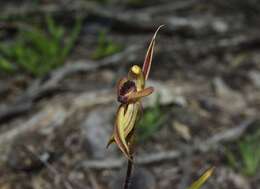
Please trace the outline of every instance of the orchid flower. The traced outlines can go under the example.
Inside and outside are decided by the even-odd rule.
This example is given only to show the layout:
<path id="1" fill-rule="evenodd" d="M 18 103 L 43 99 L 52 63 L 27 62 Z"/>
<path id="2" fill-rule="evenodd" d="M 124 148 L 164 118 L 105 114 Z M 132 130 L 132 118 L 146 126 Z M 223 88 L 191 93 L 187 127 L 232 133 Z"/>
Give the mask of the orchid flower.
<path id="1" fill-rule="evenodd" d="M 127 76 L 128 77 L 124 77 L 118 81 L 117 86 L 117 100 L 121 103 L 117 110 L 116 117 L 113 134 L 108 143 L 107 148 L 111 143 L 115 142 L 119 148 L 128 159 L 132 160 L 130 145 L 130 140 L 133 134 L 136 121 L 137 121 L 138 115 L 142 110 L 141 99 L 146 96 L 150 95 L 154 91 L 153 87 L 146 87 L 145 83 L 148 78 L 151 66 L 156 36 L 159 30 L 163 26 L 159 26 L 152 39 L 148 48 L 142 68 L 137 65 L 133 65 L 130 69 Z"/>
<path id="2" fill-rule="evenodd" d="M 137 120 L 138 116 L 142 109 L 141 99 L 146 96 L 150 95 L 154 91 L 153 87 L 146 87 L 145 85 L 148 78 L 151 66 L 156 36 L 159 30 L 163 26 L 160 26 L 156 31 L 149 45 L 142 68 L 137 65 L 133 65 L 130 69 L 127 76 L 119 80 L 117 84 L 117 99 L 120 104 L 117 111 L 113 134 L 108 142 L 107 147 L 112 143 L 115 142 L 119 148 L 128 159 L 128 163 L 127 172 L 124 184 L 124 189 L 128 189 L 130 181 L 133 163 L 133 150 L 131 145 L 135 128 L 135 124 Z M 196 181 L 188 189 L 200 189 L 205 182 L 210 178 L 213 173 L 214 167 L 209 169 Z"/>

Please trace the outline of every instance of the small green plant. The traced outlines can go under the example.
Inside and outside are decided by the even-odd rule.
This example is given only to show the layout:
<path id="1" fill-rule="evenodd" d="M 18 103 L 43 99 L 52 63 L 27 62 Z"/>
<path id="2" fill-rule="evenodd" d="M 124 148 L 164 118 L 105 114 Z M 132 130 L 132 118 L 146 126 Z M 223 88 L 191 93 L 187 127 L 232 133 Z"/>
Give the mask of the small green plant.
<path id="1" fill-rule="evenodd" d="M 199 179 L 194 182 L 193 183 L 188 189 L 200 189 L 207 180 L 212 176 L 214 169 L 214 167 L 213 167 L 209 169 L 204 172 L 199 178 Z"/>
<path id="2" fill-rule="evenodd" d="M 156 101 L 154 105 L 153 106 L 148 108 L 145 110 L 144 111 L 142 116 L 139 122 L 138 123 L 137 129 L 138 135 L 137 135 L 139 140 L 142 141 L 146 140 L 155 134 L 158 129 L 159 131 L 160 126 L 160 122 L 164 119 L 163 111 L 162 113 L 160 106 L 159 101 L 160 96 L 158 96 Z"/>
<path id="3" fill-rule="evenodd" d="M 256 173 L 260 167 L 260 150 L 259 146 L 260 140 L 260 129 L 258 129 L 257 132 L 248 135 L 244 137 L 239 141 L 235 144 L 235 148 L 231 150 L 227 148 L 226 151 L 226 156 L 229 163 L 234 169 L 239 170 L 244 174 L 248 176 L 252 176 L 256 174 Z"/>
<path id="4" fill-rule="evenodd" d="M 122 50 L 122 47 L 119 45 L 115 43 L 108 39 L 105 31 L 101 31 L 100 33 L 99 31 L 98 42 L 97 47 L 93 53 L 92 56 L 93 59 L 98 60 L 103 58 L 114 54 Z"/>
<path id="5" fill-rule="evenodd" d="M 247 175 L 254 175 L 257 171 L 259 167 L 260 163 L 260 153 L 259 144 L 260 140 L 258 138 L 258 142 L 256 141 L 251 141 L 255 139 L 251 139 L 249 138 L 239 143 L 239 147 L 243 161 L 243 172 Z"/>
<path id="6" fill-rule="evenodd" d="M 63 64 L 66 58 L 74 45 L 77 38 L 79 34 L 81 27 L 81 22 L 79 18 L 71 33 L 67 35 L 64 27 L 58 26 L 50 16 L 46 17 L 47 28 L 48 32 L 47 33 L 42 30 L 38 28 L 22 29 L 20 30 L 18 35 L 14 41 L 6 43 L 0 45 L 0 71 L 5 72 L 12 72 L 21 71 L 25 72 L 34 76 L 41 76 L 47 74 L 51 70 Z"/>
<path id="7" fill-rule="evenodd" d="M 7 59 L 0 55 L 0 70 L 6 73 L 11 73 L 15 71 L 15 69 L 14 65 L 10 63 Z"/>

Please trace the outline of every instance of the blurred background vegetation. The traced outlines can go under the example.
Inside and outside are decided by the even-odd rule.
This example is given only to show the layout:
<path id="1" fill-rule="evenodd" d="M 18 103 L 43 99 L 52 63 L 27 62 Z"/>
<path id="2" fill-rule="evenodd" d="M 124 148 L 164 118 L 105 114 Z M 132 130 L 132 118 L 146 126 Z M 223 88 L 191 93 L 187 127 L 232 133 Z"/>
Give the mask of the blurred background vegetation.
<path id="1" fill-rule="evenodd" d="M 159 25 L 166 25 L 159 33 L 156 41 L 155 56 L 147 86 L 155 87 L 155 93 L 144 101 L 142 114 L 137 125 L 137 163 L 131 188 L 140 189 L 170 188 L 185 189 L 207 169 L 214 166 L 214 174 L 204 188 L 219 189 L 247 189 L 260 187 L 260 119 L 260 38 L 259 33 L 260 3 L 256 0 L 120 0 L 11 0 L 0 2 L 0 157 L 0 188 L 10 189 L 15 188 L 91 188 L 95 189 L 120 188 L 124 174 L 124 163 L 116 147 L 106 150 L 105 145 L 110 136 L 117 107 L 115 89 L 116 81 L 125 75 L 132 64 L 142 64 L 148 44 L 154 32 Z"/>

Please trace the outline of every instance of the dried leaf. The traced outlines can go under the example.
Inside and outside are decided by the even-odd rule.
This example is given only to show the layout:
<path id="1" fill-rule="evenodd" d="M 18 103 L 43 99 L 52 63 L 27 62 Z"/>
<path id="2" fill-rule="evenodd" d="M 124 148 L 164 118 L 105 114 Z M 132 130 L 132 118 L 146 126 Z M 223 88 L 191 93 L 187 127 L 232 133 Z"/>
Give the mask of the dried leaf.
<path id="1" fill-rule="evenodd" d="M 173 123 L 173 127 L 180 136 L 186 140 L 189 141 L 191 140 L 191 133 L 189 127 L 186 125 L 177 121 L 174 121 Z"/>

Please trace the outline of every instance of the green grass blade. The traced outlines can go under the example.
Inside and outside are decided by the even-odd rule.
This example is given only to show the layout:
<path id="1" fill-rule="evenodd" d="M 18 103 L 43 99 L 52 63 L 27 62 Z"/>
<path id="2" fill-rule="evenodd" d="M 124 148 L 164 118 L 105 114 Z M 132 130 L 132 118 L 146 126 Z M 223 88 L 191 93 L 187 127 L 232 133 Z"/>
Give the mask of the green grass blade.
<path id="1" fill-rule="evenodd" d="M 196 181 L 188 188 L 190 189 L 200 189 L 203 185 L 211 176 L 213 174 L 214 168 L 211 168 L 209 169 Z"/>

